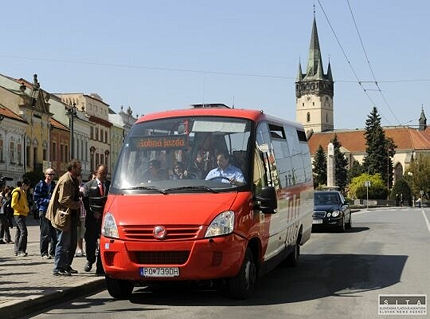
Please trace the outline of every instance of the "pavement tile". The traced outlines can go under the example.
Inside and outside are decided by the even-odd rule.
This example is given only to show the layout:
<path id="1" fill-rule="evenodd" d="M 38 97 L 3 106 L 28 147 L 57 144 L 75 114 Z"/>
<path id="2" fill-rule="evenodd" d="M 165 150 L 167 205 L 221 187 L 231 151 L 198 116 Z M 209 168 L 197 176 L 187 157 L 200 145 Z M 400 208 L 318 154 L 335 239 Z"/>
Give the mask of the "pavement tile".
<path id="1" fill-rule="evenodd" d="M 0 244 L 0 318 L 4 319 L 22 316 L 34 311 L 37 307 L 28 307 L 31 305 L 40 307 L 46 300 L 61 302 L 66 296 L 71 297 L 72 290 L 78 298 L 79 293 L 84 294 L 87 289 L 78 289 L 88 287 L 102 289 L 104 283 L 104 277 L 97 277 L 94 270 L 88 273 L 84 272 L 84 268 L 86 261 L 86 257 L 75 257 L 72 266 L 72 267 L 80 272 L 69 277 L 55 276 L 52 275 L 54 259 L 44 259 L 40 256 L 39 243 L 40 230 L 37 221 L 32 217 L 28 217 L 27 222 L 29 235 L 27 248 L 28 256 L 24 257 L 18 257 L 14 255 L 14 244 Z M 11 233 L 14 241 L 14 237 L 16 228 L 12 228 Z"/>

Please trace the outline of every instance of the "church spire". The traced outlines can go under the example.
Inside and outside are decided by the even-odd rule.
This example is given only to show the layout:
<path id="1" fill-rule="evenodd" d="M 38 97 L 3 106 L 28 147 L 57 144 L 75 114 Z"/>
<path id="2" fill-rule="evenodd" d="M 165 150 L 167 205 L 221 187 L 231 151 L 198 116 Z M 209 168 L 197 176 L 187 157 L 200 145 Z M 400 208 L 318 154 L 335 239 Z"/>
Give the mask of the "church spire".
<path id="1" fill-rule="evenodd" d="M 332 74 L 330 60 L 328 64 L 327 74 L 327 78 L 329 81 L 333 81 L 333 77 Z"/>
<path id="2" fill-rule="evenodd" d="M 316 20 L 314 16 L 313 22 L 312 31 L 309 50 L 309 55 L 306 73 L 306 77 L 308 78 L 323 79 L 323 71 L 322 73 L 323 68 L 320 48 L 317 27 Z"/>
<path id="3" fill-rule="evenodd" d="M 419 120 L 419 130 L 425 130 L 427 128 L 426 121 L 426 117 L 424 113 L 424 109 L 422 105 L 422 109 L 421 114 Z"/>
<path id="4" fill-rule="evenodd" d="M 301 81 L 303 79 L 303 75 L 301 66 L 301 62 L 299 61 L 298 73 L 297 76 L 296 81 Z"/>

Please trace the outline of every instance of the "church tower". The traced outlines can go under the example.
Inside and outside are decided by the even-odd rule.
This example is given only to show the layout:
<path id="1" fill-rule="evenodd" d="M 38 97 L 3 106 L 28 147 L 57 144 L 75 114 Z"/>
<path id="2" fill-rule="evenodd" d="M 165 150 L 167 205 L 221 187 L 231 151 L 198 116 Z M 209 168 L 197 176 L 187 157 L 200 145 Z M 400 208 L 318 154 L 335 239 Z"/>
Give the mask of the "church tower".
<path id="1" fill-rule="evenodd" d="M 302 74 L 302 70 L 300 62 L 296 83 L 296 120 L 304 125 L 306 132 L 310 131 L 311 129 L 315 132 L 329 131 L 334 129 L 333 106 L 334 84 L 331 69 L 330 62 L 329 62 L 326 75 L 324 74 L 315 16 L 314 16 L 306 73 Z"/>
<path id="2" fill-rule="evenodd" d="M 419 130 L 424 131 L 422 130 L 426 130 L 427 126 L 426 120 L 427 120 L 425 115 L 424 113 L 424 109 L 422 105 L 422 109 L 419 120 Z"/>

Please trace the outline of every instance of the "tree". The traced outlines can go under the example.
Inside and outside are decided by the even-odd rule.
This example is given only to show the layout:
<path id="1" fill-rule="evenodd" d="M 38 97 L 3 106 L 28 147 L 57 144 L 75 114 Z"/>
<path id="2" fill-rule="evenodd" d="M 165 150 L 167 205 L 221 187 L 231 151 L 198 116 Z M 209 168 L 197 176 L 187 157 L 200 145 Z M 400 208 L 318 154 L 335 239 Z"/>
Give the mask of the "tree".
<path id="1" fill-rule="evenodd" d="M 348 195 L 350 198 L 367 199 L 367 188 L 365 185 L 365 181 L 370 181 L 370 186 L 368 190 L 369 199 L 386 199 L 388 194 L 388 190 L 385 185 L 382 179 L 380 174 L 371 175 L 366 173 L 365 173 L 353 178 L 349 186 L 349 191 Z"/>
<path id="2" fill-rule="evenodd" d="M 430 155 L 426 154 L 419 154 L 416 159 L 413 160 L 409 166 L 405 174 L 405 178 L 409 183 L 412 190 L 413 194 L 416 198 L 421 197 L 421 190 L 424 194 L 424 197 L 429 198 L 430 194 Z"/>
<path id="3" fill-rule="evenodd" d="M 410 187 L 406 181 L 402 178 L 398 180 L 397 180 L 393 187 L 390 195 L 390 199 L 395 200 L 396 200 L 396 205 L 400 204 L 404 204 L 411 205 L 412 201 L 412 196 Z"/>
<path id="4" fill-rule="evenodd" d="M 320 144 L 315 155 L 313 163 L 314 186 L 316 188 L 322 185 L 326 185 L 327 179 L 327 159 L 323 149 L 321 145 Z"/>
<path id="5" fill-rule="evenodd" d="M 380 117 L 376 107 L 373 108 L 366 121 L 366 130 L 365 134 L 366 142 L 366 152 L 367 154 L 364 159 L 364 167 L 368 174 L 374 174 L 379 173 L 386 184 L 389 186 L 392 179 L 392 167 L 393 167 L 391 158 L 394 156 L 396 146 L 392 139 L 387 139 L 380 123 Z"/>
<path id="6" fill-rule="evenodd" d="M 360 176 L 363 172 L 364 174 L 364 169 L 363 167 L 358 161 L 354 160 L 350 169 L 348 172 L 348 183 L 352 183 L 351 182 L 354 177 Z"/>
<path id="7" fill-rule="evenodd" d="M 344 192 L 345 188 L 347 184 L 347 176 L 348 170 L 347 168 L 348 162 L 344 155 L 340 150 L 341 145 L 337 138 L 337 136 L 335 133 L 333 140 L 332 138 L 331 143 L 333 143 L 334 148 L 335 170 L 335 177 L 336 185 L 340 187 L 339 188 L 341 192 Z"/>

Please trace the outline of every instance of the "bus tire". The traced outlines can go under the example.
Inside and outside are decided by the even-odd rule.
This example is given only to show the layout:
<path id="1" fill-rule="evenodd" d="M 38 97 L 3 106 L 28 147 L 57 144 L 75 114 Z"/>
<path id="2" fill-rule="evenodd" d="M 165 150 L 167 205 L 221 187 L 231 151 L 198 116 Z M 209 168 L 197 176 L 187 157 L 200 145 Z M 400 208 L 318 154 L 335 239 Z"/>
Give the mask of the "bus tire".
<path id="1" fill-rule="evenodd" d="M 132 282 L 124 280 L 114 279 L 107 277 L 105 279 L 108 292 L 113 298 L 122 300 L 130 298 L 134 287 L 134 285 Z"/>
<path id="2" fill-rule="evenodd" d="M 285 265 L 289 267 L 295 267 L 297 266 L 299 262 L 300 252 L 300 244 L 298 241 L 294 246 L 294 247 L 293 251 L 289 254 L 285 261 Z"/>
<path id="3" fill-rule="evenodd" d="M 257 269 L 253 255 L 252 250 L 248 247 L 245 253 L 245 256 L 241 267 L 238 274 L 234 277 L 229 279 L 227 283 L 229 296 L 236 299 L 245 299 L 250 297 L 255 287 L 256 282 L 257 278 Z"/>

